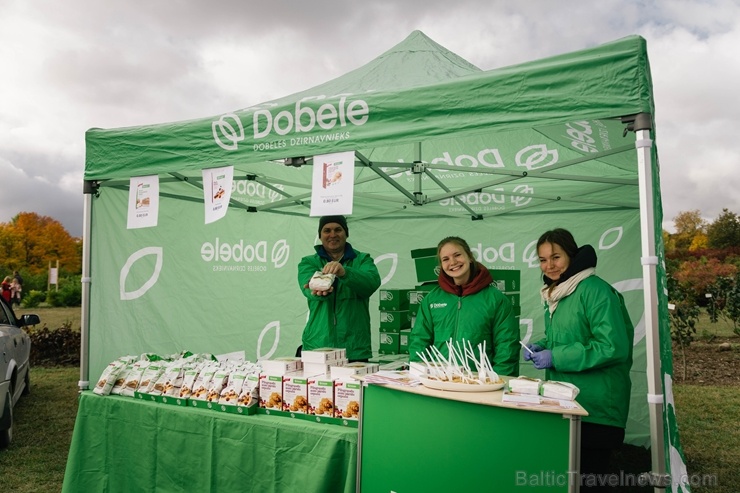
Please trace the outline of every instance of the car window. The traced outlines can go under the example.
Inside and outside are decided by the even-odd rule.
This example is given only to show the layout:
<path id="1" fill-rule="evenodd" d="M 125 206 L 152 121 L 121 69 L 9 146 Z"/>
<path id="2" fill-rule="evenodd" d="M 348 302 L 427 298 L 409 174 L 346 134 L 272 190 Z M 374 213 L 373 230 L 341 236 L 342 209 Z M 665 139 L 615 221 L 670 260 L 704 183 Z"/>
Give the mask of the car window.
<path id="1" fill-rule="evenodd" d="M 14 320 L 15 320 L 4 301 L 5 300 L 0 300 L 0 324 L 9 324 L 14 325 Z"/>
<path id="2" fill-rule="evenodd" d="M 10 312 L 9 314 L 8 310 L 8 307 L 6 306 L 4 301 L 0 301 L 0 324 L 10 324 L 12 325 Z"/>

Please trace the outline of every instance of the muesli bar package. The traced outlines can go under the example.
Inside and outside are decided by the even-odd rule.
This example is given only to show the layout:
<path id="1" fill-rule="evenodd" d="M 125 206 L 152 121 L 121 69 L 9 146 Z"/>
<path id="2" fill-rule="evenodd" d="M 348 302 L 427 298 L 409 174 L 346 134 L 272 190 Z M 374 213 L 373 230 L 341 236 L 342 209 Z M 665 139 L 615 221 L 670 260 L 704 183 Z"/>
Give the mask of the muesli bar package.
<path id="1" fill-rule="evenodd" d="M 203 368 L 196 378 L 196 379 L 192 388 L 192 392 L 190 396 L 191 401 L 196 400 L 205 401 L 207 397 L 211 382 L 216 372 L 219 368 L 217 364 L 209 364 Z"/>
<path id="2" fill-rule="evenodd" d="M 283 394 L 283 375 L 272 375 L 265 373 L 261 373 L 259 380 L 259 391 L 260 407 L 263 408 L 278 410 L 282 410 Z"/>
<path id="3" fill-rule="evenodd" d="M 127 364 L 119 359 L 112 362 L 104 369 L 93 391 L 95 394 L 102 395 L 109 395 L 118 376 Z"/>
<path id="4" fill-rule="evenodd" d="M 285 375 L 283 383 L 283 410 L 291 412 L 306 414 L 308 413 L 308 378 L 302 371 Z"/>
<path id="5" fill-rule="evenodd" d="M 358 419 L 361 412 L 361 382 L 353 379 L 345 377 L 346 378 L 339 378 L 334 380 L 335 417 L 347 419 Z"/>
<path id="6" fill-rule="evenodd" d="M 183 373 L 183 378 L 179 393 L 179 397 L 185 399 L 189 399 L 192 393 L 193 387 L 198 376 L 202 369 L 205 365 L 205 363 L 199 363 L 189 368 L 186 368 Z"/>
<path id="7" fill-rule="evenodd" d="M 112 395 L 120 395 L 124 387 L 124 385 L 128 376 L 134 367 L 134 363 L 128 363 L 119 374 L 115 381 L 110 393 Z"/>
<path id="8" fill-rule="evenodd" d="M 155 385 L 166 368 L 166 363 L 163 361 L 153 361 L 148 366 L 143 373 L 141 378 L 141 382 L 137 391 L 140 393 L 156 395 Z"/>
<path id="9" fill-rule="evenodd" d="M 220 398 L 221 393 L 228 383 L 229 376 L 232 370 L 231 367 L 221 367 L 215 372 L 210 384 L 206 399 L 209 402 L 218 402 Z"/>
<path id="10" fill-rule="evenodd" d="M 254 405 L 254 403 L 259 401 L 259 393 L 260 373 L 253 369 L 252 372 L 247 374 L 246 379 L 243 384 L 242 389 L 237 402 L 237 406 L 246 406 L 248 407 Z"/>
<path id="11" fill-rule="evenodd" d="M 334 417 L 334 382 L 329 375 L 322 375 L 318 376 L 312 376 L 307 379 L 308 401 L 307 413 L 319 416 L 330 417 Z"/>
<path id="12" fill-rule="evenodd" d="M 134 363 L 132 368 L 127 376 L 122 389 L 121 390 L 121 395 L 131 397 L 133 397 L 135 393 L 139 388 L 143 375 L 145 371 L 151 363 L 149 360 L 144 359 Z"/>

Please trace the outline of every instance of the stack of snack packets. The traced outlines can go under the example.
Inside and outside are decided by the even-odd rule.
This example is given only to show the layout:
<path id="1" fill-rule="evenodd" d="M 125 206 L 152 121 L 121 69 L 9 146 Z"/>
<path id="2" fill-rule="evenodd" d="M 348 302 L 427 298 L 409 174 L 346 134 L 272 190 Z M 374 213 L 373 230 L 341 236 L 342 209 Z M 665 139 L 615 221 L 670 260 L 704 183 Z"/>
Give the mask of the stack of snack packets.
<path id="1" fill-rule="evenodd" d="M 180 388 L 179 397 L 184 399 L 188 399 L 192 396 L 193 387 L 198 376 L 206 363 L 202 362 L 196 362 L 184 370 L 182 383 Z"/>
<path id="2" fill-rule="evenodd" d="M 204 401 L 207 399 L 208 391 L 210 388 L 211 382 L 216 372 L 219 368 L 218 363 L 214 362 L 208 362 L 199 373 L 195 380 L 190 397 L 191 401 L 196 400 Z"/>
<path id="3" fill-rule="evenodd" d="M 157 391 L 161 395 L 161 391 L 155 390 L 155 386 L 160 377 L 164 373 L 166 361 L 160 360 L 158 361 L 152 361 L 143 372 L 138 390 L 139 393 L 156 395 Z"/>
<path id="4" fill-rule="evenodd" d="M 206 397 L 207 402 L 219 402 L 221 393 L 227 385 L 230 375 L 233 370 L 233 366 L 227 363 L 226 363 L 218 367 L 211 380 Z"/>
<path id="5" fill-rule="evenodd" d="M 247 374 L 237 401 L 237 406 L 244 406 L 248 407 L 257 404 L 259 401 L 260 368 L 253 366 Z"/>
<path id="6" fill-rule="evenodd" d="M 127 376 L 122 389 L 121 388 L 120 394 L 124 396 L 133 397 L 135 392 L 138 390 L 144 372 L 151 362 L 147 359 L 143 359 L 135 362 L 127 375 Z"/>
<path id="7" fill-rule="evenodd" d="M 102 373 L 93 390 L 94 393 L 100 395 L 109 395 L 119 375 L 126 366 L 126 362 L 120 359 L 118 359 L 108 364 Z"/>

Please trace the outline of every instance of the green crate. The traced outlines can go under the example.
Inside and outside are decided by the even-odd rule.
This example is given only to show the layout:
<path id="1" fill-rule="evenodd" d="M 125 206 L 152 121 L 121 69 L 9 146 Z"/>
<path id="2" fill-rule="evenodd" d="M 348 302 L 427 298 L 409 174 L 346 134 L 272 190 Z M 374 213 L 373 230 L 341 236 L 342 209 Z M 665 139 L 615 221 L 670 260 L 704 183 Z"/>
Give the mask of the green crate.
<path id="1" fill-rule="evenodd" d="M 519 270 L 493 269 L 488 269 L 494 281 L 499 290 L 505 293 L 514 292 L 520 292 L 521 288 L 520 280 L 521 274 Z"/>
<path id="2" fill-rule="evenodd" d="M 411 256 L 414 261 L 416 271 L 417 281 L 421 283 L 429 281 L 437 281 L 440 267 L 437 257 L 437 248 L 424 248 L 420 249 L 411 250 Z"/>
<path id="3" fill-rule="evenodd" d="M 402 311 L 380 311 L 380 323 L 379 332 L 398 332 L 405 329 L 411 328 L 411 322 L 412 314 L 407 310 Z"/>
<path id="4" fill-rule="evenodd" d="M 397 311 L 408 310 L 409 304 L 409 295 L 412 289 L 379 289 L 379 308 L 383 311 Z"/>
<path id="5" fill-rule="evenodd" d="M 379 338 L 379 348 L 378 352 L 382 355 L 393 354 L 399 354 L 400 348 L 400 333 L 393 333 L 387 332 L 385 333 L 380 333 Z"/>

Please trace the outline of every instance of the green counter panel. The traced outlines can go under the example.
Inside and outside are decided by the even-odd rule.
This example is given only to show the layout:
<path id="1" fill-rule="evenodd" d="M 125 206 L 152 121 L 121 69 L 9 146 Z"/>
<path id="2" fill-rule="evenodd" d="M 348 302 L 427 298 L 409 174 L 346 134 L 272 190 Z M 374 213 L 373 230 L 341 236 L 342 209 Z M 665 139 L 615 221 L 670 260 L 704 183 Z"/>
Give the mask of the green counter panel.
<path id="1" fill-rule="evenodd" d="M 568 474 L 571 420 L 561 414 L 530 411 L 468 403 L 416 394 L 376 385 L 365 386 L 361 431 L 361 493 L 500 492 L 567 492 L 570 478 Z"/>

